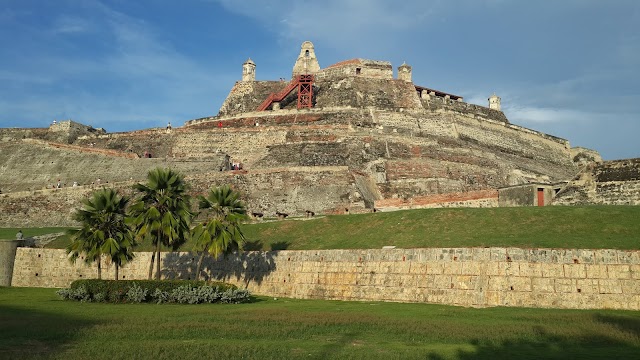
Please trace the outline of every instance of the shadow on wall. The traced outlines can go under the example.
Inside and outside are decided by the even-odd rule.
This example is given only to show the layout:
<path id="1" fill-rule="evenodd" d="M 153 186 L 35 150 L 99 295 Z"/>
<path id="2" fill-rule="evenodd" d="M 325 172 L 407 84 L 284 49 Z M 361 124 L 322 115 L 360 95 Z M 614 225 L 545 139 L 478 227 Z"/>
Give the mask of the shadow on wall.
<path id="1" fill-rule="evenodd" d="M 249 251 L 245 252 L 235 253 L 220 257 L 216 259 L 210 256 L 204 256 L 200 274 L 200 280 L 209 280 L 228 281 L 233 278 L 236 282 L 243 282 L 245 289 L 252 283 L 261 284 L 264 278 L 276 269 L 275 258 L 277 251 L 262 252 L 260 251 Z M 172 279 L 193 280 L 195 277 L 199 255 L 195 253 L 169 253 L 164 255 L 163 264 L 164 268 L 161 273 L 163 278 Z"/>

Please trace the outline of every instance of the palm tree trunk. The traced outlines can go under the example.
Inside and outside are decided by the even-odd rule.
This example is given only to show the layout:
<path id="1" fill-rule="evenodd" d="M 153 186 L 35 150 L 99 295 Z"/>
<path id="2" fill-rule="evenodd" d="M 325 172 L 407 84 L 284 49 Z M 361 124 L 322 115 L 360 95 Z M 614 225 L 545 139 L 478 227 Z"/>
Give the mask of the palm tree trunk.
<path id="1" fill-rule="evenodd" d="M 196 271 L 195 276 L 195 280 L 198 281 L 200 276 L 201 267 L 203 262 L 203 258 L 204 258 L 206 252 L 204 250 L 201 254 L 198 262 Z"/>
<path id="2" fill-rule="evenodd" d="M 161 263 L 160 252 L 160 241 L 158 240 L 156 248 L 157 254 L 156 269 L 156 280 L 160 280 L 160 272 L 161 266 L 160 261 Z"/>
<path id="3" fill-rule="evenodd" d="M 115 264 L 115 280 L 118 280 L 119 276 L 119 266 L 116 262 Z"/>
<path id="4" fill-rule="evenodd" d="M 101 260 L 99 256 L 98 258 L 98 279 L 102 280 L 101 279 Z"/>
<path id="5" fill-rule="evenodd" d="M 151 261 L 148 273 L 148 280 L 152 280 L 153 271 L 155 255 L 156 254 L 155 249 L 152 253 Z"/>

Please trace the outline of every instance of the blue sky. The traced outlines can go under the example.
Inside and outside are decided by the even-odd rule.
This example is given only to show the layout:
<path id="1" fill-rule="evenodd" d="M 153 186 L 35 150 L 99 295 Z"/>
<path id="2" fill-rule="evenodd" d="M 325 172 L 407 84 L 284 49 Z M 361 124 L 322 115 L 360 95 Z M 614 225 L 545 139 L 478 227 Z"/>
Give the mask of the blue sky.
<path id="1" fill-rule="evenodd" d="M 535 1 L 497 0 L 325 0 L 243 0 L 55 0 L 0 0 L 0 127 L 46 127 L 55 119 L 71 119 L 113 132 L 163 126 L 169 121 L 181 126 L 186 120 L 215 115 L 235 81 L 241 78 L 241 65 L 249 56 L 257 63 L 257 80 L 289 78 L 302 41 L 313 41 L 321 67 L 354 57 L 391 61 L 395 69 L 404 61 L 413 66 L 413 80 L 417 84 L 464 96 L 468 102 L 484 105 L 493 92 L 502 97 L 503 110 L 512 123 L 568 139 L 572 145 L 597 149 L 605 159 L 640 158 L 640 0 L 541 0 Z"/>

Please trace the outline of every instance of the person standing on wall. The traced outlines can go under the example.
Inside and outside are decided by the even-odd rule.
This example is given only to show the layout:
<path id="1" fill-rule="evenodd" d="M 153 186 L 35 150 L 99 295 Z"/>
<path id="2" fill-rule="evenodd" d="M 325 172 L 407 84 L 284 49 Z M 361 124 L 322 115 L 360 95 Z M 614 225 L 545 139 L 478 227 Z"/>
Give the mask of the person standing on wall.
<path id="1" fill-rule="evenodd" d="M 22 231 L 23 230 L 19 230 L 16 235 L 16 239 L 18 240 L 22 240 L 24 237 Z"/>

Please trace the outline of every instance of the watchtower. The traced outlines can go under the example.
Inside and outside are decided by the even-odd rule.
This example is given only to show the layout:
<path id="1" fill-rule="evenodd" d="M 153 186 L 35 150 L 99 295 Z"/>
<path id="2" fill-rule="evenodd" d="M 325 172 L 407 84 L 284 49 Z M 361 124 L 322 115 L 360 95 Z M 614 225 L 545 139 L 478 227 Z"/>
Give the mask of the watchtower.
<path id="1" fill-rule="evenodd" d="M 292 74 L 292 78 L 295 78 L 300 75 L 305 75 L 309 74 L 313 75 L 320 70 L 320 67 L 315 53 L 313 44 L 309 41 L 304 41 L 301 46 L 301 52 L 294 65 Z"/>
<path id="2" fill-rule="evenodd" d="M 496 110 L 501 111 L 501 98 L 499 97 L 494 93 L 491 97 L 488 98 L 489 104 L 489 108 L 492 109 Z"/>
<path id="3" fill-rule="evenodd" d="M 412 82 L 412 67 L 404 62 L 403 63 L 402 65 L 398 67 L 398 79 L 401 80 L 408 82 Z"/>
<path id="4" fill-rule="evenodd" d="M 243 65 L 242 81 L 255 81 L 255 74 L 256 64 L 249 58 Z"/>

